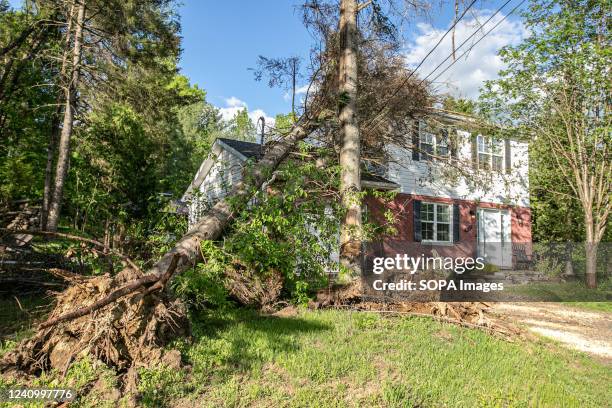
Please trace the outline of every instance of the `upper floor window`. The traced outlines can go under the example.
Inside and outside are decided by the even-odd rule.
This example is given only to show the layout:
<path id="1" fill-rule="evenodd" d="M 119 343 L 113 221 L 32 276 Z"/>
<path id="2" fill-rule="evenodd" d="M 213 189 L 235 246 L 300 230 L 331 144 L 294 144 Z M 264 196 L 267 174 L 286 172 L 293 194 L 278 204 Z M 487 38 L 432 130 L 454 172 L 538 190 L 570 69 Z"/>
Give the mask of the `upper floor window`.
<path id="1" fill-rule="evenodd" d="M 430 160 L 434 157 L 441 158 L 449 157 L 449 146 L 448 133 L 446 130 L 442 130 L 439 134 L 433 134 L 425 129 L 423 124 L 420 133 L 420 144 L 421 158 L 424 160 Z"/>
<path id="2" fill-rule="evenodd" d="M 451 242 L 451 205 L 447 204 L 431 203 L 422 203 L 421 212 L 421 226 L 422 240 L 426 241 L 443 242 Z"/>
<path id="3" fill-rule="evenodd" d="M 477 138 L 478 158 L 478 168 L 488 170 L 490 169 L 501 172 L 503 168 L 504 158 L 504 144 L 503 140 L 485 137 L 480 134 Z"/>

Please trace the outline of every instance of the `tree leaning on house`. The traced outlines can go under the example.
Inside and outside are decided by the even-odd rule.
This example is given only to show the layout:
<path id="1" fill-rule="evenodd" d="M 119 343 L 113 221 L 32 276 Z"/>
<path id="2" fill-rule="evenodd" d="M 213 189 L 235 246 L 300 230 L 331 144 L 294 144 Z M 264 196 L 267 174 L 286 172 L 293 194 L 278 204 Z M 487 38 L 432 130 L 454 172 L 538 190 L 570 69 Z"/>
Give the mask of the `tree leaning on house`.
<path id="1" fill-rule="evenodd" d="M 586 285 L 591 288 L 597 287 L 596 272 L 597 251 L 605 232 L 612 205 L 612 161 L 610 157 L 612 145 L 610 111 L 612 53 L 606 5 L 602 2 L 556 0 L 550 3 L 534 0 L 525 16 L 526 27 L 530 35 L 518 45 L 504 48 L 499 54 L 509 67 L 502 71 L 500 79 L 487 83 L 480 101 L 483 111 L 519 134 L 530 139 L 549 155 L 558 176 L 565 184 L 544 183 L 539 186 L 561 201 L 570 200 L 578 202 L 582 211 L 585 235 L 586 269 Z"/>
<path id="2" fill-rule="evenodd" d="M 331 32 L 325 43 L 329 48 L 316 55 L 321 64 L 313 75 L 317 90 L 307 97 L 302 117 L 280 141 L 274 143 L 267 149 L 263 158 L 252 167 L 246 168 L 242 181 L 235 186 L 233 192 L 217 204 L 186 234 L 144 274 L 131 264 L 113 277 L 103 276 L 104 289 L 94 293 L 85 291 L 78 285 L 71 287 L 70 292 L 84 297 L 85 301 L 75 301 L 69 296 L 58 299 L 58 307 L 52 312 L 51 317 L 32 338 L 23 342 L 16 350 L 3 358 L 5 367 L 39 370 L 31 365 L 34 353 L 45 368 L 65 368 L 66 361 L 50 361 L 51 351 L 57 348 L 78 352 L 77 347 L 67 346 L 77 338 L 90 345 L 91 335 L 106 343 L 106 339 L 124 337 L 126 343 L 135 344 L 134 338 L 142 334 L 145 347 L 115 353 L 113 349 L 100 351 L 98 357 L 109 364 L 124 367 L 143 360 L 143 350 L 164 344 L 167 339 L 158 338 L 157 334 L 168 333 L 166 323 L 178 314 L 184 317 L 184 313 L 176 308 L 175 295 L 163 289 L 168 280 L 202 261 L 202 245 L 217 240 L 240 211 L 246 208 L 253 195 L 274 177 L 274 170 L 286 156 L 293 152 L 298 142 L 314 132 L 333 147 L 338 127 L 333 114 L 336 110 L 338 99 L 338 46 L 336 32 Z M 380 120 L 379 109 L 382 105 L 391 107 L 378 123 L 384 123 L 384 128 L 401 129 L 407 118 L 423 112 L 431 104 L 426 85 L 411 79 L 411 72 L 405 69 L 403 59 L 398 57 L 396 50 L 362 41 L 357 63 L 363 64 L 361 86 L 360 123 L 371 123 L 375 117 Z M 400 142 L 405 142 L 405 132 L 387 132 L 371 128 L 363 133 L 363 152 L 375 151 L 383 141 L 398 137 Z M 111 136 L 117 132 L 116 125 L 128 124 L 137 140 L 142 133 L 137 123 L 132 126 L 131 113 L 119 108 L 120 115 L 128 120 L 108 120 L 102 115 L 99 125 L 111 122 L 107 133 L 105 125 L 98 128 Z M 91 329 L 89 313 L 95 310 L 105 316 L 95 321 L 104 324 L 104 336 L 99 336 Z M 146 327 L 150 329 L 135 335 L 121 329 L 127 327 Z M 152 307 L 132 309 L 126 305 L 143 300 Z M 115 327 L 118 331 L 109 332 L 106 322 L 124 320 Z M 157 309 L 169 311 L 170 315 L 158 316 Z M 393 104 L 388 105 L 390 93 L 397 97 Z M 93 345 L 88 352 L 95 353 L 97 348 Z M 147 173 L 134 168 L 132 173 Z M 72 326 L 75 330 L 65 330 L 66 325 Z M 104 99 L 114 95 L 103 93 Z M 92 134 L 101 133 L 94 128 Z M 86 308 L 82 308 L 82 304 L 91 304 Z M 147 363 L 153 361 L 146 356 Z"/>

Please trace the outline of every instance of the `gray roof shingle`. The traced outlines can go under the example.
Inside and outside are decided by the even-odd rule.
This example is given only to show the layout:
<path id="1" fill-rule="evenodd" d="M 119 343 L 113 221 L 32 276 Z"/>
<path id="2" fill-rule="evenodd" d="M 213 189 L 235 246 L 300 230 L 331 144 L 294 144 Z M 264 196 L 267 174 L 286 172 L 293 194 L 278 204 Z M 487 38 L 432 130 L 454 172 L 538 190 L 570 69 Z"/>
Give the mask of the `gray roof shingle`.
<path id="1" fill-rule="evenodd" d="M 259 160 L 263 156 L 262 153 L 261 145 L 257 143 L 243 141 L 225 138 L 217 138 L 221 141 L 234 149 L 242 154 L 248 158 L 253 158 Z"/>
<path id="2" fill-rule="evenodd" d="M 258 161 L 263 156 L 262 152 L 261 145 L 257 143 L 243 141 L 225 138 L 219 138 L 219 140 L 234 149 L 248 158 L 252 158 Z M 383 177 L 367 172 L 362 172 L 361 179 L 364 181 L 393 185 L 397 184 Z"/>

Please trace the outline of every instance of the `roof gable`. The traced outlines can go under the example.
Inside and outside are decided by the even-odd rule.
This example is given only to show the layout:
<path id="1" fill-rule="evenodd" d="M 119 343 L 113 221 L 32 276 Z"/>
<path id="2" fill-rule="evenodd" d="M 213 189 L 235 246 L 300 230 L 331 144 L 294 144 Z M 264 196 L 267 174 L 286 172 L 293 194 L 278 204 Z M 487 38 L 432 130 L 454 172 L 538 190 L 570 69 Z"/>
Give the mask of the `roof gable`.
<path id="1" fill-rule="evenodd" d="M 258 160 L 263 156 L 262 152 L 261 145 L 257 143 L 243 141 L 225 138 L 218 138 L 217 141 L 221 142 L 225 147 L 229 147 L 229 151 L 233 150 L 243 156 L 243 159 L 250 159 L 252 158 Z"/>

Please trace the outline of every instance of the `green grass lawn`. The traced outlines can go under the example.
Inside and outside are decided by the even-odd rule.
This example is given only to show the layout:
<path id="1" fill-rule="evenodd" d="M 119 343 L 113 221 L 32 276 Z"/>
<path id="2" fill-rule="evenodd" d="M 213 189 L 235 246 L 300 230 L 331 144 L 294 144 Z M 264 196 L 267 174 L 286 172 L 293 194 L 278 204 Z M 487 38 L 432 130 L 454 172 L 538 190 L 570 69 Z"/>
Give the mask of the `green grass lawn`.
<path id="1" fill-rule="evenodd" d="M 612 368 L 597 362 L 580 353 L 567 350 L 547 341 L 537 343 L 518 340 L 512 343 L 491 336 L 483 332 L 416 317 L 382 317 L 376 314 L 341 311 L 300 311 L 296 317 L 266 317 L 247 310 L 236 310 L 195 318 L 193 342 L 181 341 L 177 345 L 190 369 L 176 370 L 162 368 L 141 370 L 142 405 L 151 407 L 176 406 L 242 407 L 247 406 L 325 407 L 364 406 L 399 407 L 606 407 L 612 400 Z M 64 381 L 52 374 L 39 380 L 38 384 L 67 385 L 78 388 L 102 375 L 111 387 L 113 382 L 108 370 L 85 361 L 70 369 Z M 91 395 L 74 406 L 101 406 L 100 396 Z M 115 406 L 117 402 L 107 402 L 108 406 Z"/>

